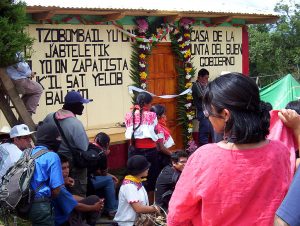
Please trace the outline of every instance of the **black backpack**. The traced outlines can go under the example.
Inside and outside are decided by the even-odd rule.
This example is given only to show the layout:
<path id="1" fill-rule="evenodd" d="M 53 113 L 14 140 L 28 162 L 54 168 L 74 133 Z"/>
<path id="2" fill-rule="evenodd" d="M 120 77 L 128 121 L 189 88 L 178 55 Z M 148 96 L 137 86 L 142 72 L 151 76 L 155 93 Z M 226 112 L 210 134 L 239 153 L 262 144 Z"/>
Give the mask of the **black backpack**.
<path id="1" fill-rule="evenodd" d="M 72 156 L 74 165 L 78 168 L 87 168 L 90 170 L 98 169 L 97 168 L 101 163 L 103 159 L 105 154 L 103 150 L 102 150 L 94 144 L 90 143 L 87 150 L 85 151 L 72 147 L 71 146 L 63 131 L 61 126 L 54 113 L 53 118 L 57 126 L 59 132 L 62 138 L 66 143 L 69 148 L 72 152 Z"/>
<path id="2" fill-rule="evenodd" d="M 35 193 L 45 184 L 41 183 L 35 191 L 31 189 L 30 184 L 35 168 L 35 160 L 50 150 L 41 150 L 31 156 L 32 149 L 27 149 L 23 151 L 23 156 L 15 163 L 16 164 L 7 170 L 6 174 L 2 178 L 2 184 L 0 190 L 0 202 L 1 208 L 4 208 L 9 211 L 14 213 L 18 216 L 24 219 L 27 219 L 34 197 Z"/>

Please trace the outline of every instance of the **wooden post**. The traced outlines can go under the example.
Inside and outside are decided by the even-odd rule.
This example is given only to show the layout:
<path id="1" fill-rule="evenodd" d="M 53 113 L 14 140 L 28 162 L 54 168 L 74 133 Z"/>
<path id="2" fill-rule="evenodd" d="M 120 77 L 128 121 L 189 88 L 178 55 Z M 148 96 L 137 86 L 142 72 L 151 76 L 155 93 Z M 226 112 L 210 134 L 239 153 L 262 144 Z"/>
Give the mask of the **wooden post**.
<path id="1" fill-rule="evenodd" d="M 8 122 L 11 127 L 12 127 L 17 124 L 18 124 L 18 121 L 15 115 L 10 107 L 7 99 L 5 99 L 5 95 L 1 86 L 2 89 L 0 91 L 0 108 Z"/>
<path id="2" fill-rule="evenodd" d="M 26 124 L 30 129 L 32 131 L 36 130 L 36 126 L 32 119 L 31 115 L 30 114 L 27 110 L 14 85 L 10 78 L 6 73 L 6 72 L 5 68 L 0 68 L 0 81 L 1 85 L 2 93 L 6 94 L 10 99 L 16 110 L 19 116 L 19 120 L 20 120 Z M 12 127 L 18 123 L 13 119 L 13 115 L 15 117 L 12 111 L 9 107 L 5 106 L 0 108 L 1 109 L 6 118 Z M 4 95 L 3 98 L 5 100 Z M 35 140 L 34 138 L 33 136 L 33 140 Z M 10 110 L 7 109 L 9 108 Z"/>

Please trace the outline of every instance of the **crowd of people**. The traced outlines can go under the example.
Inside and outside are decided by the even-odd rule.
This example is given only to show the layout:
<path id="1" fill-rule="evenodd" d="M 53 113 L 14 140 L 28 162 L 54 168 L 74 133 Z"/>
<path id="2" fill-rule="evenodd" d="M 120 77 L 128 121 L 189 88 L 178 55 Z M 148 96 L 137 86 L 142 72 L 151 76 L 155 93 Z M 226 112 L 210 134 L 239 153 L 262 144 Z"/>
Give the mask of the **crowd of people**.
<path id="1" fill-rule="evenodd" d="M 205 69 L 201 69 L 192 89 L 199 127 L 198 150 L 189 154 L 182 150 L 171 150 L 175 143 L 167 126 L 166 109 L 163 105 L 152 105 L 152 96 L 147 92 L 136 93 L 135 104 L 125 116 L 126 137 L 130 142 L 128 150 L 127 173 L 123 179 L 109 173 L 107 159 L 109 154 L 110 136 L 100 131 L 91 143 L 80 120 L 75 116 L 83 113 L 84 106 L 93 100 L 82 98 L 80 93 L 73 91 L 67 93 L 62 108 L 48 115 L 39 124 L 36 131 L 30 131 L 26 124 L 15 125 L 10 131 L 6 126 L 0 130 L 0 178 L 21 158 L 24 150 L 31 149 L 31 156 L 43 150 L 51 150 L 35 159 L 36 166 L 30 185 L 35 192 L 34 200 L 29 215 L 32 225 L 95 225 L 100 215 L 104 214 L 114 221 L 113 225 L 128 226 L 137 225 L 143 214 L 167 214 L 166 221 L 168 226 L 197 225 L 300 225 L 300 214 L 298 214 L 300 173 L 296 171 L 296 157 L 299 157 L 300 131 L 300 101 L 295 101 L 288 104 L 286 109 L 270 112 L 270 106 L 260 100 L 259 90 L 253 79 L 238 73 L 228 73 L 208 82 L 209 72 Z M 101 157 L 96 167 L 79 167 L 75 153 L 87 151 L 92 148 L 97 150 Z M 36 143 L 34 147 L 31 137 L 35 133 Z M 284 131 L 286 136 L 280 136 Z"/>

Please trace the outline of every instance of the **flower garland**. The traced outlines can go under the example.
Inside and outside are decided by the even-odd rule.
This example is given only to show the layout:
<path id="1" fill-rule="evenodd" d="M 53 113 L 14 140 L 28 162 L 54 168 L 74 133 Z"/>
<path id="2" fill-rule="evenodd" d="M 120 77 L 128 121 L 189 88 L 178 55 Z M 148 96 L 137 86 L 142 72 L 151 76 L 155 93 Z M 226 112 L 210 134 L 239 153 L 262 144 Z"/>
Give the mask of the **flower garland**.
<path id="1" fill-rule="evenodd" d="M 136 23 L 137 27 L 136 32 L 138 34 L 132 34 L 125 31 L 119 26 L 115 23 L 112 23 L 119 29 L 124 33 L 135 39 L 136 42 L 132 45 L 133 51 L 131 61 L 131 65 L 132 69 L 130 72 L 130 76 L 134 83 L 133 85 L 137 87 L 141 87 L 142 89 L 147 90 L 147 83 L 148 71 L 147 58 L 151 53 L 152 46 L 159 42 L 166 37 L 166 35 L 170 32 L 170 28 L 167 23 L 163 25 L 162 28 L 156 29 L 156 34 L 147 34 L 149 29 L 149 21 L 145 18 L 141 17 L 136 19 Z"/>
<path id="2" fill-rule="evenodd" d="M 151 48 L 152 42 L 144 42 L 149 26 L 147 19 L 143 18 L 137 18 L 135 22 L 136 22 L 137 26 L 136 32 L 138 38 L 135 39 L 136 41 L 132 46 L 133 49 L 130 64 L 131 62 L 131 66 L 130 77 L 134 83 L 133 85 L 137 87 L 140 87 L 145 90 L 147 89 L 147 81 L 148 73 L 147 56 L 151 54 Z"/>
<path id="3" fill-rule="evenodd" d="M 191 31 L 191 27 L 194 22 L 194 20 L 187 18 L 182 18 L 179 23 L 179 29 L 170 35 L 172 43 L 173 50 L 177 56 L 179 63 L 179 67 L 177 67 L 178 75 L 179 73 L 178 80 L 178 91 L 181 92 L 186 89 L 192 87 L 191 79 L 195 76 L 195 70 L 191 61 L 191 46 L 190 41 Z M 189 93 L 185 96 L 178 98 L 178 119 L 183 128 L 184 144 L 188 152 L 193 152 L 197 147 L 194 140 L 192 135 L 193 131 L 193 120 L 195 116 L 195 112 L 192 106 L 193 96 L 192 98 L 192 93 Z"/>
<path id="4" fill-rule="evenodd" d="M 179 67 L 177 67 L 178 75 L 178 92 L 180 93 L 187 89 L 192 87 L 191 79 L 195 76 L 195 70 L 191 61 L 191 46 L 190 41 L 191 31 L 191 27 L 194 22 L 194 20 L 187 18 L 180 19 L 179 28 L 174 29 L 173 25 L 171 30 L 168 25 L 165 25 L 167 31 L 170 35 L 171 38 L 173 51 L 175 52 L 179 62 Z M 145 90 L 147 89 L 147 81 L 148 73 L 147 56 L 151 54 L 152 45 L 158 42 L 163 35 L 162 35 L 156 40 L 154 35 L 147 35 L 149 24 L 145 18 L 139 18 L 136 20 L 137 28 L 137 37 L 134 44 L 131 58 L 131 67 L 130 76 L 133 82 L 133 86 L 140 87 Z M 192 93 L 188 93 L 187 95 L 178 97 L 177 111 L 179 124 L 181 124 L 183 128 L 184 145 L 188 152 L 193 152 L 197 147 L 193 139 L 192 132 L 193 134 L 193 120 L 195 116 L 195 112 L 192 107 L 192 102 L 193 100 Z M 144 40 L 151 40 L 148 42 L 142 40 Z M 150 36 L 153 38 L 148 38 Z"/>
<path id="5" fill-rule="evenodd" d="M 139 66 L 138 68 L 140 80 L 140 87 L 145 90 L 146 90 L 147 86 L 147 82 L 146 84 L 148 74 L 147 69 L 147 63 L 146 58 L 151 52 L 151 45 L 150 43 L 146 43 L 143 41 L 143 37 L 144 38 L 146 38 L 146 32 L 147 32 L 149 28 L 149 24 L 147 20 L 144 18 L 138 18 L 136 21 L 137 27 L 138 37 L 142 38 L 142 39 L 142 40 L 138 39 L 137 41 L 138 53 L 138 62 Z"/>

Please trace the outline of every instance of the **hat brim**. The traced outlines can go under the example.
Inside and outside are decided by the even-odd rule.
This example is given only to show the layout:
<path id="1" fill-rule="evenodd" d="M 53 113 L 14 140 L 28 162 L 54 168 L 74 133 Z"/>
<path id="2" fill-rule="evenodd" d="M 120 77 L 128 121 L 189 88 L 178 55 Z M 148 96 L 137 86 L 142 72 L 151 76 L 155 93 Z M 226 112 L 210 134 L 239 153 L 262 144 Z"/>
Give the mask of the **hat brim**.
<path id="1" fill-rule="evenodd" d="M 81 103 L 85 104 L 93 101 L 93 99 L 82 99 Z"/>
<path id="2" fill-rule="evenodd" d="M 20 134 L 12 136 L 9 137 L 12 138 L 24 136 L 30 135 L 36 132 L 37 131 L 31 131 L 31 132 Z"/>

